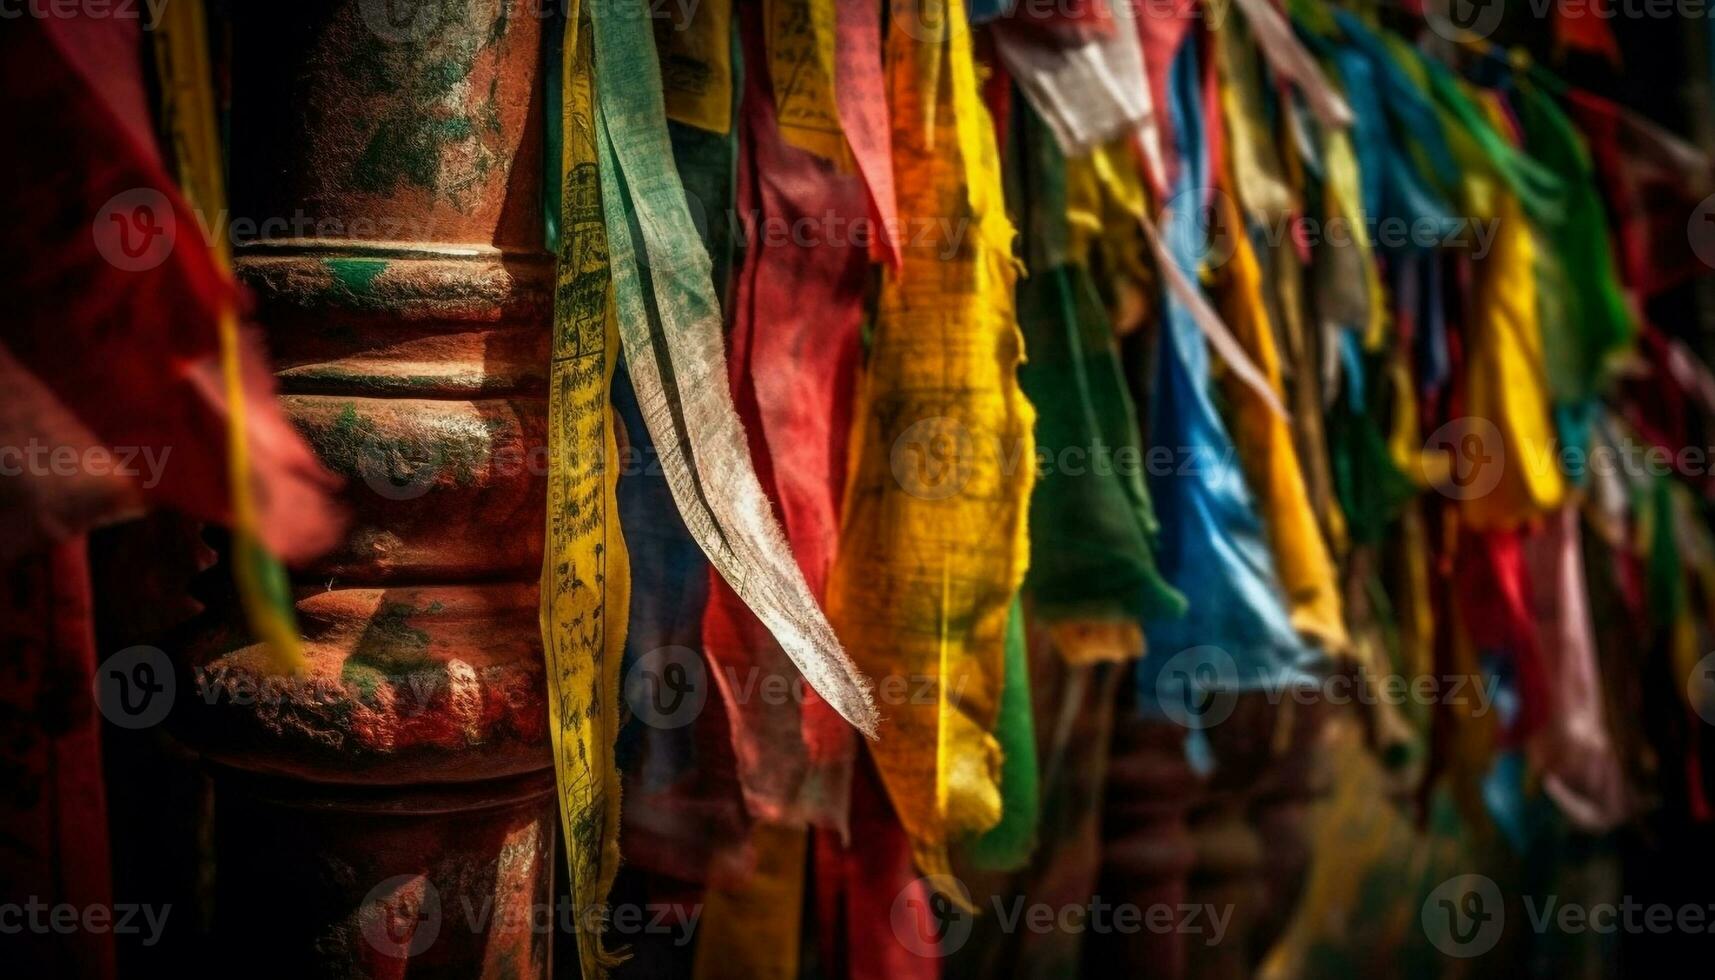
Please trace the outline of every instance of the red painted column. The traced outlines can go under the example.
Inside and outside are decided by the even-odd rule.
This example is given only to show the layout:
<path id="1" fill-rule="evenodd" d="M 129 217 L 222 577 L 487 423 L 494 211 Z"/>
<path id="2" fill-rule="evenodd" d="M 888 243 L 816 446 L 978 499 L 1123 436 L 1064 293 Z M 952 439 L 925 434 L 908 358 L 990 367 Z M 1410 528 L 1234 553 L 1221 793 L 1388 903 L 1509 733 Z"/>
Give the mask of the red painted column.
<path id="1" fill-rule="evenodd" d="M 351 524 L 342 546 L 293 578 L 311 670 L 291 684 L 269 678 L 237 625 L 207 634 L 194 654 L 188 735 L 217 771 L 215 933 L 227 962 L 287 976 L 544 976 L 548 968 L 556 827 L 536 600 L 544 517 L 544 414 L 552 271 L 540 220 L 543 19 L 534 0 L 390 4 L 373 0 L 301 0 L 293 5 L 231 4 L 230 191 L 237 275 L 252 289 L 287 411 L 329 468 L 344 476 Z"/>

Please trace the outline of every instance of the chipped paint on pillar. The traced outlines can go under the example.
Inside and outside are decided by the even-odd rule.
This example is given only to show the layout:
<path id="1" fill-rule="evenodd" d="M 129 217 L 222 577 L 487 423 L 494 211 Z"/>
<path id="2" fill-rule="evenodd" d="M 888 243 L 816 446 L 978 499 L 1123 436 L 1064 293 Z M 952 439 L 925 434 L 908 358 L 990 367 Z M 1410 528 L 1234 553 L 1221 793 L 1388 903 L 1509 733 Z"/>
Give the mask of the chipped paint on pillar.
<path id="1" fill-rule="evenodd" d="M 289 963 L 300 975 L 395 975 L 405 966 L 378 962 L 353 918 L 317 919 L 366 907 L 383 880 L 432 881 L 450 913 L 463 901 L 549 901 L 556 830 L 537 592 L 545 519 L 545 410 L 553 262 L 543 248 L 540 200 L 542 23 L 533 0 L 443 0 L 438 21 L 414 38 L 392 43 L 365 25 L 365 0 L 298 0 L 287 18 L 271 4 L 232 4 L 231 208 L 241 230 L 233 267 L 251 292 L 277 374 L 284 411 L 329 469 L 343 477 L 349 531 L 335 550 L 293 575 L 309 670 L 299 679 L 268 678 L 260 649 L 235 644 L 214 624 L 189 656 L 197 688 L 180 731 L 225 773 L 217 793 L 232 842 L 215 860 L 228 894 L 216 902 L 238 940 L 260 907 L 270 909 L 270 966 Z M 508 932 L 497 916 L 488 933 L 449 929 L 409 963 L 410 972 L 464 976 L 543 976 L 548 937 Z M 268 840 L 268 874 L 247 874 L 242 840 Z M 210 623 L 238 621 L 227 609 L 213 609 Z"/>

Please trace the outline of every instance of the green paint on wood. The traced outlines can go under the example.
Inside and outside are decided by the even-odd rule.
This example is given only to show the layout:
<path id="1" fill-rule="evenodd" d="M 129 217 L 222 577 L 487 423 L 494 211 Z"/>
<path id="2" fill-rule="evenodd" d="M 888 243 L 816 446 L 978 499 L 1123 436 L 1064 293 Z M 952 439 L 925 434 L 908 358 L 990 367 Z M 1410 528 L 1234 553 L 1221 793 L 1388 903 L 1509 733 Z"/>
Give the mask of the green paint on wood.
<path id="1" fill-rule="evenodd" d="M 486 179 L 495 167 L 501 130 L 497 81 L 491 81 L 483 101 L 473 101 L 465 87 L 481 56 L 503 42 L 509 26 L 508 8 L 502 4 L 498 17 L 480 34 L 456 17 L 444 22 L 419 41 L 397 44 L 368 43 L 356 46 L 343 72 L 360 92 L 370 94 L 382 111 L 356 162 L 353 178 L 360 190 L 386 195 L 405 185 L 433 192 L 460 205 L 463 192 Z M 452 158 L 469 160 L 467 173 L 441 174 L 441 165 L 451 149 L 460 151 Z"/>
<path id="2" fill-rule="evenodd" d="M 373 283 L 386 269 L 388 265 L 387 260 L 377 259 L 345 258 L 331 258 L 324 261 L 326 265 L 340 285 L 348 292 L 356 294 L 365 294 L 369 292 Z"/>

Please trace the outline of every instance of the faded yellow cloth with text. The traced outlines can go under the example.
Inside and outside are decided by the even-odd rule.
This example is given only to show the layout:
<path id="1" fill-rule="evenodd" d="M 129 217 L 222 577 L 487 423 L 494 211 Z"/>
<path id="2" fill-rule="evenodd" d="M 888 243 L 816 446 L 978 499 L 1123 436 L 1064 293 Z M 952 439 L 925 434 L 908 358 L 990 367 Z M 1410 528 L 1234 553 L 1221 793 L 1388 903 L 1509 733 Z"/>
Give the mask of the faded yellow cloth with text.
<path id="1" fill-rule="evenodd" d="M 629 604 L 629 562 L 616 504 L 617 448 L 609 397 L 619 347 L 596 155 L 589 20 L 574 8 L 569 15 L 561 69 L 562 117 L 560 234 L 549 383 L 547 521 L 540 615 L 549 686 L 550 730 L 574 902 L 581 912 L 603 909 L 619 864 L 620 788 L 613 750 L 619 727 L 618 690 Z M 599 931 L 579 928 L 577 938 L 583 977 L 598 978 L 620 959 L 604 950 Z"/>
<path id="2" fill-rule="evenodd" d="M 905 230 L 902 269 L 884 278 L 870 351 L 856 402 L 841 545 L 829 587 L 829 613 L 857 664 L 876 682 L 884 716 L 873 752 L 886 788 L 911 839 L 919 869 L 929 875 L 948 872 L 947 843 L 993 826 L 1001 816 L 999 744 L 992 735 L 1003 681 L 1005 626 L 1027 562 L 1026 512 L 1034 472 L 1033 411 L 1016 383 L 1023 352 L 1013 304 L 1012 226 L 1005 215 L 995 134 L 980 97 L 968 25 L 957 1 L 895 2 L 886 47 L 899 211 Z"/>

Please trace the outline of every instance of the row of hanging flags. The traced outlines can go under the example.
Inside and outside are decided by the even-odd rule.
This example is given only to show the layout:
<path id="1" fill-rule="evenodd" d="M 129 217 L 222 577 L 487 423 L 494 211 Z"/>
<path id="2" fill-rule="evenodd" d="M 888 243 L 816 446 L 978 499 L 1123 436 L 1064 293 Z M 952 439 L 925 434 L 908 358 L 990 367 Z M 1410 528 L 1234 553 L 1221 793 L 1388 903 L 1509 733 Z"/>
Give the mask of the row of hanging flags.
<path id="1" fill-rule="evenodd" d="M 1715 176 L 1709 158 L 1636 115 L 1481 42 L 1420 48 L 1359 7 L 1265 0 L 998 4 L 991 0 L 708 0 L 659 19 L 631 0 L 586 0 L 568 13 L 553 88 L 555 303 L 549 544 L 542 594 L 567 842 L 578 903 L 603 904 L 620 861 L 619 751 L 644 768 L 639 781 L 697 818 L 696 841 L 672 840 L 659 812 L 636 815 L 692 869 L 722 831 L 737 835 L 747 873 L 708 893 L 698 968 L 795 975 L 807 862 L 813 861 L 818 924 L 855 974 L 934 969 L 893 941 L 887 915 L 900 888 L 941 888 L 955 847 L 991 869 L 1024 865 L 1036 840 L 1037 772 L 1024 621 L 1044 626 L 1067 664 L 1134 662 L 1138 704 L 1168 714 L 1202 682 L 1239 690 L 1313 682 L 1342 659 L 1373 676 L 1483 675 L 1499 686 L 1495 713 L 1449 703 L 1411 718 L 1430 735 L 1429 775 L 1511 834 L 1522 833 L 1537 785 L 1577 827 L 1600 832 L 1628 818 L 1653 776 L 1624 715 L 1647 662 L 1662 659 L 1682 691 L 1715 626 L 1715 558 L 1707 468 L 1679 451 L 1715 433 L 1715 380 L 1682 343 L 1643 316 L 1649 299 L 1701 272 L 1685 223 Z M 726 731 L 696 740 L 683 731 L 621 734 L 620 666 L 677 649 L 700 650 Z M 742 791 L 743 820 L 711 823 L 699 789 L 726 779 Z M 1171 465 L 1038 466 L 1070 449 Z M 764 699 L 745 680 L 802 674 L 806 696 Z M 579 933 L 588 976 L 615 962 L 598 935 Z M 620 448 L 652 460 L 654 478 L 617 480 Z M 1661 467 L 1578 465 L 1642 447 Z M 903 679 L 930 678 L 932 697 L 874 697 Z M 1613 56 L 1607 33 L 1563 32 L 1562 40 Z M 1695 753 L 1682 798 L 1705 814 Z"/>

